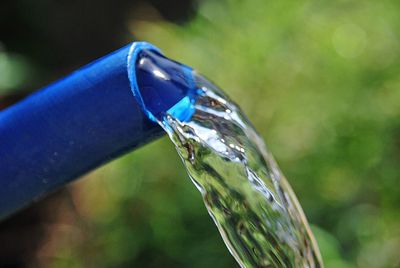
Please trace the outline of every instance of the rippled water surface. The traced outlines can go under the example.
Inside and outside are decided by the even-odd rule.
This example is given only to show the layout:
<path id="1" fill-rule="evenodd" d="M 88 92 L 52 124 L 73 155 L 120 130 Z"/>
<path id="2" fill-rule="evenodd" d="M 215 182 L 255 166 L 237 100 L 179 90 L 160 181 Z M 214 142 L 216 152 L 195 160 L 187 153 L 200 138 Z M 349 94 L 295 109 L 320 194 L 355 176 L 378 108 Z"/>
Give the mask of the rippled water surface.
<path id="1" fill-rule="evenodd" d="M 198 96 L 194 104 L 194 112 L 189 121 L 182 122 L 170 114 L 165 115 L 159 123 L 166 131 L 175 145 L 191 179 L 201 193 L 207 208 L 230 252 L 242 267 L 322 267 L 319 251 L 302 210 L 291 188 L 259 135 L 240 109 L 223 93 L 207 80 L 199 75 L 195 74 Z"/>

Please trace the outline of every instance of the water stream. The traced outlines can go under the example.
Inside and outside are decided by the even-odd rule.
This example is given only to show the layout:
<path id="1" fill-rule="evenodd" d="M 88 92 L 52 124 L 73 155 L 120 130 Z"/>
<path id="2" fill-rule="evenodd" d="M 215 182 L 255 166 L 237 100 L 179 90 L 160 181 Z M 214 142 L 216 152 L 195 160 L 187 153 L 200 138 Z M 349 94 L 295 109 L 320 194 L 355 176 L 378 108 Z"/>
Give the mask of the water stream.
<path id="1" fill-rule="evenodd" d="M 304 214 L 292 190 L 260 136 L 238 106 L 231 101 L 223 92 L 205 78 L 185 67 L 186 73 L 189 71 L 195 93 L 191 92 L 192 98 L 184 98 L 167 112 L 158 114 L 152 118 L 159 123 L 168 134 L 183 162 L 189 176 L 203 197 L 207 209 L 230 252 L 241 267 L 323 267 L 319 251 Z M 171 84 L 189 87 L 184 75 L 179 75 L 175 82 L 170 74 L 156 64 L 156 60 L 171 69 L 170 73 L 174 76 L 178 67 L 176 62 L 168 63 L 165 58 L 153 59 L 161 55 L 144 55 L 140 61 L 143 77 L 154 73 L 160 80 L 164 89 Z M 154 93 L 153 89 L 151 97 L 153 102 L 161 93 Z M 163 107 L 160 100 L 154 107 Z M 161 85 L 145 86 L 154 89 Z"/>
<path id="2" fill-rule="evenodd" d="M 196 84 L 199 90 L 199 94 L 194 106 L 194 112 L 188 122 L 182 122 L 171 114 L 167 114 L 158 122 L 167 132 L 182 160 L 191 179 L 201 193 L 209 213 L 217 226 L 224 241 L 231 253 L 242 267 L 321 267 L 318 250 L 302 210 L 291 188 L 286 179 L 282 174 L 273 158 L 266 148 L 263 141 L 240 109 L 212 84 L 200 76 L 196 75 Z"/>

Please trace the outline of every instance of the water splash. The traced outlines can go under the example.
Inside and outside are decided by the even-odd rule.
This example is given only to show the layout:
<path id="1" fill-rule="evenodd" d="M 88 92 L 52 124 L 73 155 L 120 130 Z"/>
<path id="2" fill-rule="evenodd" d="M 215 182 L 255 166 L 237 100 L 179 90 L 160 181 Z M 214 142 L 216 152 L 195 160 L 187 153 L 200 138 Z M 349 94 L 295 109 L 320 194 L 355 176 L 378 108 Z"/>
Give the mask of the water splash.
<path id="1" fill-rule="evenodd" d="M 171 114 L 166 114 L 158 122 L 165 130 L 175 145 L 191 179 L 201 193 L 208 211 L 218 228 L 225 243 L 236 260 L 243 267 L 322 267 L 319 251 L 302 210 L 289 184 L 282 174 L 272 156 L 267 150 L 264 143 L 242 111 L 224 94 L 206 79 L 194 73 L 198 93 L 197 100 L 193 103 L 194 112 L 190 120 L 183 122 Z"/>

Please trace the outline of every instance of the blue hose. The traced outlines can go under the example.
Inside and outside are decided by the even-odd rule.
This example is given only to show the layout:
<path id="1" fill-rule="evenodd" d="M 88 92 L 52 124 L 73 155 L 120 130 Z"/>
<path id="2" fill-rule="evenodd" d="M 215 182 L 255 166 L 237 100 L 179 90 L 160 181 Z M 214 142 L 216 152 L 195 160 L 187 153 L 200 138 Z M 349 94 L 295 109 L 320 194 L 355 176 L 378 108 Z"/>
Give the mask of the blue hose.
<path id="1" fill-rule="evenodd" d="M 141 81 L 142 72 L 147 73 L 149 66 L 131 66 L 127 69 L 128 61 L 136 61 L 141 51 L 160 54 L 159 50 L 148 43 L 141 42 L 131 44 L 103 57 L 45 88 L 33 94 L 15 105 L 0 112 L 0 219 L 25 206 L 98 166 L 120 155 L 155 139 L 163 134 L 162 129 L 149 119 L 138 96 L 134 97 L 131 90 L 131 83 L 137 85 L 136 78 Z M 178 101 L 182 98 L 182 91 L 173 89 L 168 91 L 161 97 Z M 158 87 L 162 84 L 152 83 L 151 79 L 159 79 L 159 77 L 149 75 L 145 80 Z M 188 67 L 184 67 L 174 75 L 181 77 Z M 148 93 L 141 92 L 142 96 Z M 170 61 L 172 65 L 177 63 Z"/>

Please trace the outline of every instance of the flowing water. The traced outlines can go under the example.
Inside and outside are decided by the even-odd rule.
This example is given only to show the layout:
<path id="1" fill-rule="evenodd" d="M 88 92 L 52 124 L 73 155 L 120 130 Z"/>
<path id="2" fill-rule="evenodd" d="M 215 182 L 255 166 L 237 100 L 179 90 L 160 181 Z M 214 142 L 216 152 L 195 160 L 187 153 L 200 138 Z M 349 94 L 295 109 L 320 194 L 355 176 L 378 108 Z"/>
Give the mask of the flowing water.
<path id="1" fill-rule="evenodd" d="M 240 109 L 220 90 L 206 79 L 193 71 L 190 67 L 180 64 L 165 57 L 154 47 L 147 43 L 141 43 L 132 46 L 128 62 L 128 70 L 134 70 L 130 74 L 133 92 L 151 120 L 156 121 L 164 128 L 175 145 L 190 177 L 202 195 L 207 208 L 231 254 L 242 267 L 322 267 L 319 251 L 302 210 L 290 186 L 277 166 L 272 156 L 267 150 L 261 138 Z M 136 68 L 130 68 L 132 61 Z"/>
<path id="2" fill-rule="evenodd" d="M 242 267 L 322 267 L 319 251 L 302 210 L 291 188 L 259 135 L 240 109 L 229 98 L 206 79 L 194 73 L 197 91 L 197 97 L 193 104 L 193 113 L 188 121 L 183 122 L 170 114 L 165 114 L 159 122 L 175 145 L 191 179 L 202 195 L 206 206 L 231 254 Z"/>

